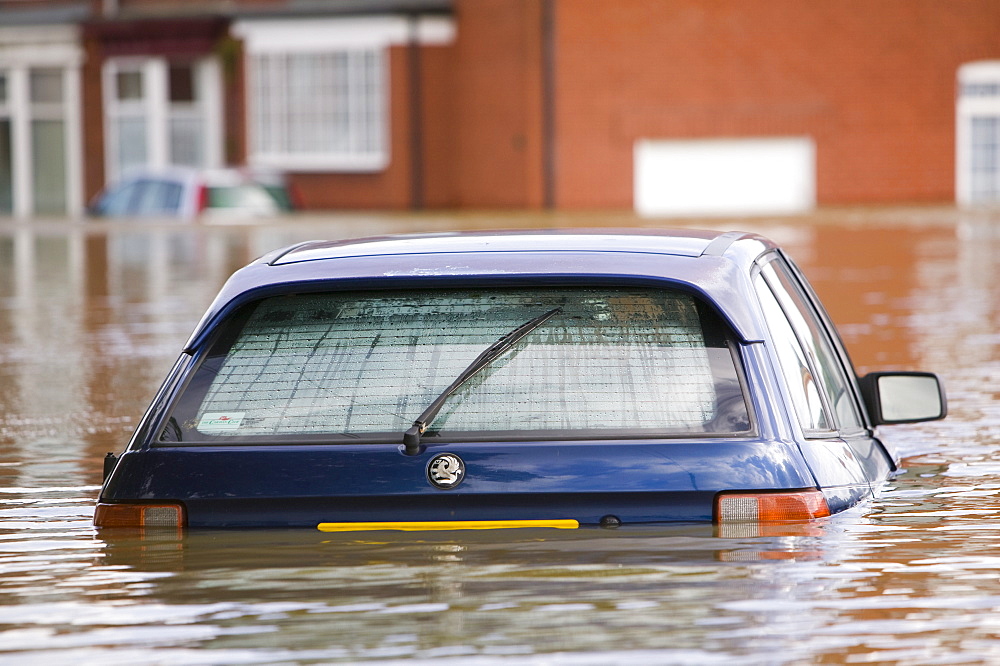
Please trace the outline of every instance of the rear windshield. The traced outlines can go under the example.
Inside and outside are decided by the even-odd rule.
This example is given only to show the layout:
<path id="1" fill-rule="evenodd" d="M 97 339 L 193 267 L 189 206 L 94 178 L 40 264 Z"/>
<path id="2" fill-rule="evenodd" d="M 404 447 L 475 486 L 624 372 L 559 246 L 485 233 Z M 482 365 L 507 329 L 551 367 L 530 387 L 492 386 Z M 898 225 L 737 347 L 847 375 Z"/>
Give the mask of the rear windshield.
<path id="1" fill-rule="evenodd" d="M 160 439 L 172 442 L 311 440 L 351 443 L 399 440 L 416 418 L 488 347 L 527 322 L 550 312 L 550 316 L 455 391 L 430 424 L 423 439 L 604 438 L 747 433 L 751 427 L 728 335 L 720 319 L 689 294 L 662 289 L 522 288 L 510 289 L 303 294 L 261 300 L 232 321 L 201 364 L 178 402 Z"/>
<path id="2" fill-rule="evenodd" d="M 261 211 L 292 211 L 292 206 L 290 198 L 286 190 L 280 186 L 270 186 L 254 183 L 245 183 L 240 185 L 226 186 L 212 186 L 208 188 L 207 199 L 208 208 L 237 209 L 251 209 Z"/>

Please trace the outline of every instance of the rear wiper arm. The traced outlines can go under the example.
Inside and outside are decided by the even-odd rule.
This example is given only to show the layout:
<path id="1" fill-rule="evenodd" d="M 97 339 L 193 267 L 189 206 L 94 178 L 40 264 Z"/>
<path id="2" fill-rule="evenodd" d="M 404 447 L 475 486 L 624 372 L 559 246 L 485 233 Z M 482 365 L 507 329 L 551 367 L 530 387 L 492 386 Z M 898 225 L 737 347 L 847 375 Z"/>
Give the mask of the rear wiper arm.
<path id="1" fill-rule="evenodd" d="M 405 455 L 415 455 L 419 453 L 421 436 L 433 421 L 449 397 L 474 376 L 508 351 L 522 338 L 562 310 L 558 307 L 544 313 L 521 325 L 501 337 L 478 356 L 421 414 L 403 435 L 404 451 Z"/>

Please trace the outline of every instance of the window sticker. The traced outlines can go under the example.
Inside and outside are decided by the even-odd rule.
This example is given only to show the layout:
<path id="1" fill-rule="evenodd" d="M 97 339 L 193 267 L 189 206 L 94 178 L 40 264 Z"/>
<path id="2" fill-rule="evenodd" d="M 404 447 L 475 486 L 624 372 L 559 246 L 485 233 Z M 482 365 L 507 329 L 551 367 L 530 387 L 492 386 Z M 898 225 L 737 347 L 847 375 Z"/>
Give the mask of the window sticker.
<path id="1" fill-rule="evenodd" d="M 203 414 L 198 426 L 198 430 L 203 433 L 224 432 L 238 429 L 241 425 L 246 412 L 212 412 Z"/>

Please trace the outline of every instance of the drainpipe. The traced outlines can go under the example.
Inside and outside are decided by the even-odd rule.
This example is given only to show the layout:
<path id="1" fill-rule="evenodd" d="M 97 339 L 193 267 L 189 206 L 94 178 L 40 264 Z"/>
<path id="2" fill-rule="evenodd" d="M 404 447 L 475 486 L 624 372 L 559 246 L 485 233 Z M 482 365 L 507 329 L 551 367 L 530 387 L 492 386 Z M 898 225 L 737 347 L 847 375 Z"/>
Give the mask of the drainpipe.
<path id="1" fill-rule="evenodd" d="M 424 163 L 423 156 L 424 150 L 421 69 L 421 50 L 419 38 L 419 15 L 412 14 L 409 21 L 410 33 L 407 53 L 409 85 L 410 157 L 411 176 L 410 181 L 410 205 L 413 210 L 421 210 L 425 207 L 424 194 Z"/>
<path id="2" fill-rule="evenodd" d="M 541 8 L 542 68 L 542 148 L 543 208 L 553 210 L 556 206 L 555 177 L 555 70 L 555 0 L 543 0 Z"/>

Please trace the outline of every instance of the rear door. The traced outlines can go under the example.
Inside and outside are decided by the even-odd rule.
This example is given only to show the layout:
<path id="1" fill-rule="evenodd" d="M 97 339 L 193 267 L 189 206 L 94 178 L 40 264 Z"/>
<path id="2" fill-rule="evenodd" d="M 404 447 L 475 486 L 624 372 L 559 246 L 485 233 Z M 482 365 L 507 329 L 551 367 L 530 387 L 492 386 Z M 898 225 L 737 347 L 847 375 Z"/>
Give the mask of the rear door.
<path id="1" fill-rule="evenodd" d="M 310 513 L 323 521 L 352 520 L 375 514 L 424 516 L 531 515 L 568 501 L 580 520 L 593 522 L 612 512 L 624 521 L 710 520 L 714 492 L 734 488 L 800 488 L 812 482 L 791 441 L 778 448 L 761 441 L 744 396 L 746 383 L 728 324 L 694 295 L 665 285 L 564 285 L 470 286 L 452 288 L 300 292 L 270 296 L 247 306 L 218 328 L 210 348 L 203 351 L 147 451 L 123 458 L 122 470 L 132 468 L 144 499 L 171 498 L 187 501 L 192 525 L 199 519 L 198 508 L 231 516 L 250 503 L 283 516 Z M 453 454 L 465 467 L 460 484 L 435 486 L 433 459 L 439 453 Z M 401 450 L 405 434 L 421 422 L 419 446 Z M 149 461 L 148 474 L 137 467 L 142 456 Z M 485 353 L 489 361 L 470 374 Z M 443 400 L 440 411 L 427 409 Z"/>

